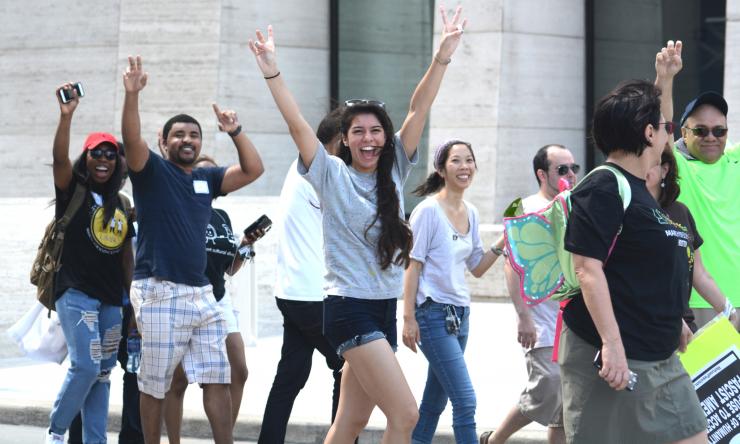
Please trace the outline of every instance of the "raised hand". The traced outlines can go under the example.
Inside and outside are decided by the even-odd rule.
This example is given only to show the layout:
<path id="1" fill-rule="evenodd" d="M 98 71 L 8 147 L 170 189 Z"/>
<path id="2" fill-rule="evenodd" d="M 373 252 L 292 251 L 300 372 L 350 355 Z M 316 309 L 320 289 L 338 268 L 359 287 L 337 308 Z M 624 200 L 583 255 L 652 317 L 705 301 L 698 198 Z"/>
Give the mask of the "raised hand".
<path id="1" fill-rule="evenodd" d="M 248 46 L 255 56 L 255 58 L 260 69 L 265 77 L 271 77 L 276 75 L 279 71 L 277 67 L 276 56 L 276 51 L 272 26 L 268 24 L 267 31 L 268 35 L 266 39 L 264 35 L 260 30 L 256 30 L 256 40 L 248 39 Z"/>
<path id="2" fill-rule="evenodd" d="M 79 103 L 79 98 L 76 91 L 73 86 L 73 84 L 68 82 L 60 86 L 56 90 L 56 97 L 60 106 L 60 110 L 62 115 L 72 115 L 76 108 Z M 63 103 L 60 96 L 60 91 L 65 89 L 66 95 L 73 98 L 69 102 Z"/>
<path id="3" fill-rule="evenodd" d="M 442 35 L 438 52 L 438 57 L 444 61 L 451 58 L 458 46 L 467 23 L 467 19 L 460 19 L 462 9 L 461 5 L 457 7 L 451 20 L 449 19 L 446 11 L 444 5 L 440 5 L 440 13 L 443 25 Z"/>
<path id="4" fill-rule="evenodd" d="M 212 106 L 218 120 L 218 124 L 219 130 L 225 132 L 230 133 L 236 130 L 240 126 L 236 112 L 232 110 L 221 111 L 218 106 L 215 102 Z"/>
<path id="5" fill-rule="evenodd" d="M 682 68 L 682 58 L 681 54 L 682 50 L 682 43 L 680 40 L 675 42 L 669 39 L 666 46 L 661 49 L 656 55 L 655 67 L 657 76 L 659 78 L 673 78 Z"/>
<path id="6" fill-rule="evenodd" d="M 126 93 L 136 93 L 142 90 L 146 86 L 147 80 L 147 73 L 142 70 L 142 61 L 141 56 L 128 56 L 128 66 L 123 75 L 124 86 Z"/>

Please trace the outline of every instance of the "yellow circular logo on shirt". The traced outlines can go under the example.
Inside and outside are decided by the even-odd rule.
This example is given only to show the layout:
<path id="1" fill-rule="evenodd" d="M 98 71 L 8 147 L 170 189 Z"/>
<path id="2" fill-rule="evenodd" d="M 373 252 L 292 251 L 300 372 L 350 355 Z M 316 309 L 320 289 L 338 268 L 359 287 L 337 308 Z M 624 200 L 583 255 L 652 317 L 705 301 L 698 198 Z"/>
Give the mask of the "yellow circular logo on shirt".
<path id="1" fill-rule="evenodd" d="M 116 209 L 114 215 L 108 223 L 103 226 L 104 214 L 104 207 L 98 207 L 91 218 L 91 225 L 90 230 L 93 240 L 101 247 L 108 250 L 117 250 L 122 246 L 127 234 L 128 226 L 127 220 L 123 211 Z"/>

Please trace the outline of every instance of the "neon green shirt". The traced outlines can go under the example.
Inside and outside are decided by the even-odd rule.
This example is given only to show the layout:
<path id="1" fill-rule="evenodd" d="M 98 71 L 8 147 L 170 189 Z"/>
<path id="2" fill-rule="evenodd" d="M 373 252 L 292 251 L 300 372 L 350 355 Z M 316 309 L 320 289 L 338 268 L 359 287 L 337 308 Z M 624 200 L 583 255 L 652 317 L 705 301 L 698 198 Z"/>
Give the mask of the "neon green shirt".
<path id="1" fill-rule="evenodd" d="M 687 159 L 676 147 L 674 151 L 678 167 L 681 190 L 678 200 L 682 202 L 690 209 L 704 243 L 700 249 L 702 261 L 706 269 L 735 307 L 740 306 L 740 146 L 727 147 L 724 155 L 715 164 L 705 164 L 699 160 Z M 693 290 L 689 304 L 693 308 L 710 308 L 712 307 Z M 683 142 L 681 139 L 676 145 Z"/>

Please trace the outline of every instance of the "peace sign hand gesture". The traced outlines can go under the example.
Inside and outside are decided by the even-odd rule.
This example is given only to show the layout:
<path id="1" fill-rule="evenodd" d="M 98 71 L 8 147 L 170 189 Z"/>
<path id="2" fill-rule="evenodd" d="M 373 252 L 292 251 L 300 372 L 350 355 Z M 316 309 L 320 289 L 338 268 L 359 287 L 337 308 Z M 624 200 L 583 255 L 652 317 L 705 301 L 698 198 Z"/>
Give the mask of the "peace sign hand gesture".
<path id="1" fill-rule="evenodd" d="M 142 61 L 141 56 L 136 55 L 135 59 L 133 56 L 128 56 L 128 66 L 123 75 L 124 86 L 126 93 L 137 93 L 143 89 L 146 86 L 148 74 L 142 70 Z"/>
<path id="2" fill-rule="evenodd" d="M 259 67 L 262 72 L 264 77 L 271 77 L 276 75 L 279 71 L 277 67 L 276 56 L 276 50 L 272 25 L 268 25 L 267 30 L 268 35 L 267 40 L 264 35 L 260 30 L 256 30 L 256 40 L 249 39 L 248 44 L 250 49 L 253 53 Z"/>
<path id="3" fill-rule="evenodd" d="M 221 111 L 218 106 L 215 102 L 212 106 L 218 120 L 218 126 L 219 130 L 224 132 L 231 133 L 233 132 L 240 126 L 236 112 L 232 110 Z"/>
<path id="4" fill-rule="evenodd" d="M 682 50 L 682 43 L 680 40 L 675 42 L 669 39 L 666 46 L 661 49 L 656 55 L 655 67 L 657 76 L 658 78 L 669 79 L 674 77 L 682 68 L 682 58 L 681 54 Z"/>
<path id="5" fill-rule="evenodd" d="M 448 17 L 444 5 L 440 5 L 440 13 L 443 25 L 442 35 L 438 52 L 438 57 L 443 60 L 451 59 L 452 55 L 456 50 L 461 40 L 464 29 L 467 23 L 467 19 L 463 19 L 460 22 L 460 18 L 462 7 L 458 5 L 451 20 Z"/>

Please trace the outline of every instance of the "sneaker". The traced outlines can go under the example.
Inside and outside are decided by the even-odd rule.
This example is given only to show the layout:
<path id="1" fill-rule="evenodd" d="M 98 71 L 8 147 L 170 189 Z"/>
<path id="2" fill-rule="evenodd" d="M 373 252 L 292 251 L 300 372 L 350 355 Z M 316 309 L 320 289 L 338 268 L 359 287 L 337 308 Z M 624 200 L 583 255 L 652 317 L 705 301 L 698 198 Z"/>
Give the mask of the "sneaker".
<path id="1" fill-rule="evenodd" d="M 64 436 L 63 434 L 61 435 L 54 433 L 47 429 L 46 439 L 45 443 L 48 444 L 64 444 Z"/>

